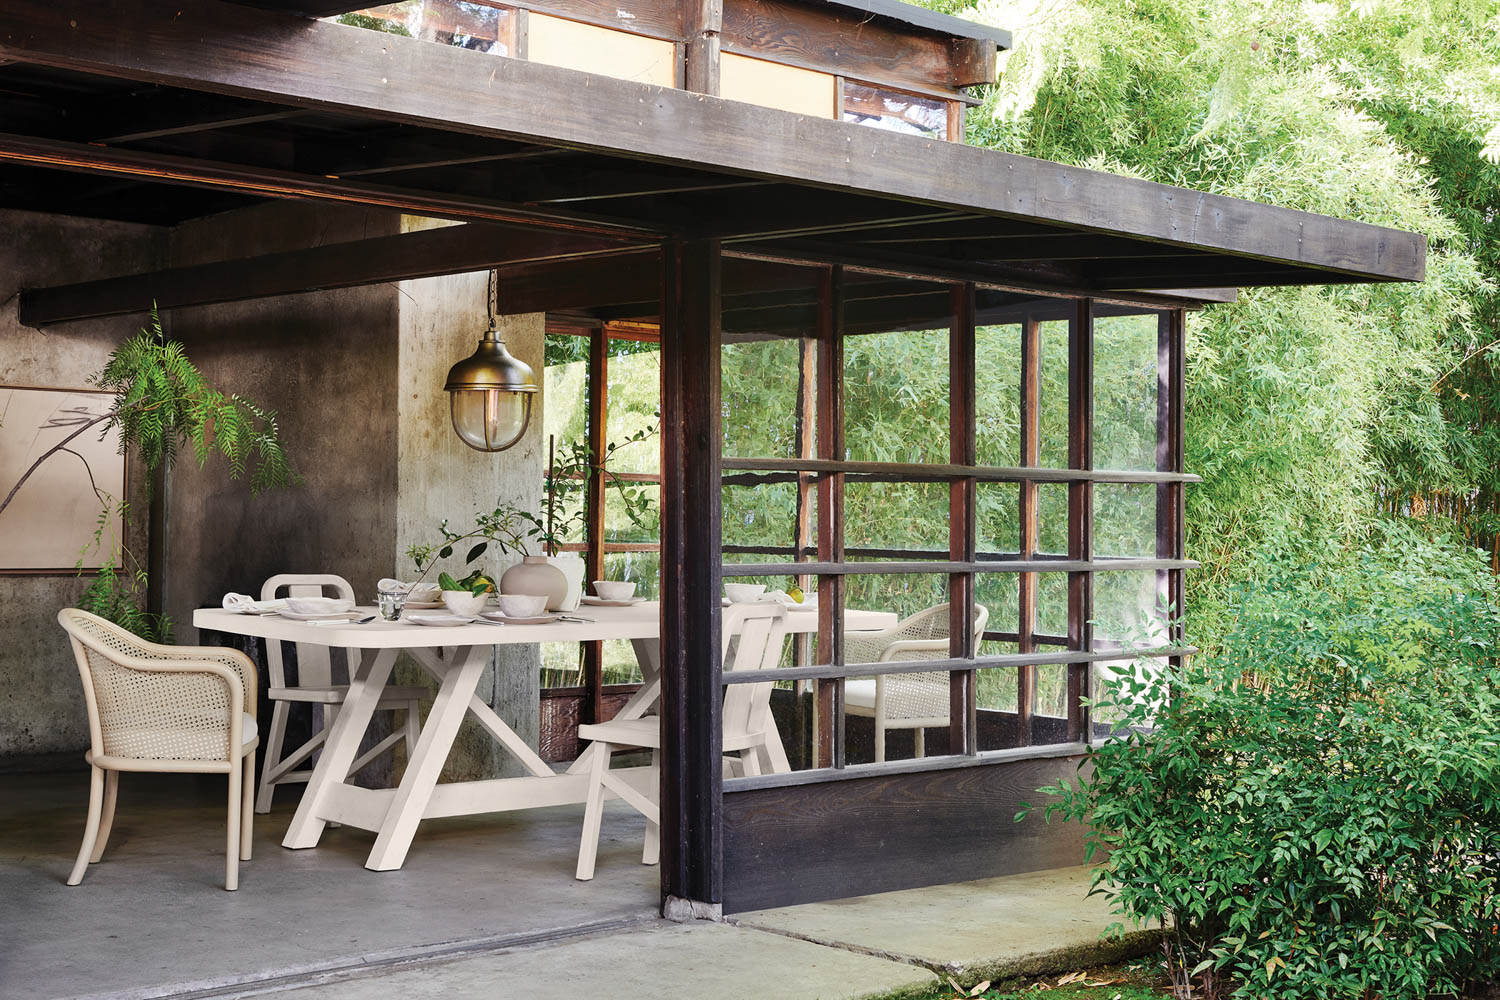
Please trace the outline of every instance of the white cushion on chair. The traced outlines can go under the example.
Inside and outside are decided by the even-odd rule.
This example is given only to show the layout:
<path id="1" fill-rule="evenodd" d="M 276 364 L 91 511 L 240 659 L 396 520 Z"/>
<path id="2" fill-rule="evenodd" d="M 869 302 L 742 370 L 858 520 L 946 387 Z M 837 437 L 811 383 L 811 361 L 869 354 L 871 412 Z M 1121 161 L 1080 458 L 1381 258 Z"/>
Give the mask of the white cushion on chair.
<path id="1" fill-rule="evenodd" d="M 257 722 L 256 719 L 247 713 L 242 713 L 241 717 L 242 729 L 242 748 L 255 740 L 258 734 Z"/>
<path id="2" fill-rule="evenodd" d="M 872 678 L 847 680 L 845 684 L 845 705 L 873 710 L 875 706 L 876 696 L 876 680 Z"/>

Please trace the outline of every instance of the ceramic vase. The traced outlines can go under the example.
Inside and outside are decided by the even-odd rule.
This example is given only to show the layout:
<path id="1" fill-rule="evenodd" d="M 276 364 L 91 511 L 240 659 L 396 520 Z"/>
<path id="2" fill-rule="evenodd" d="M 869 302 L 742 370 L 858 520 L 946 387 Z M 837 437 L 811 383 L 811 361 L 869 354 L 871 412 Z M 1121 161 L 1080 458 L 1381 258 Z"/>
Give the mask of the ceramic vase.
<path id="1" fill-rule="evenodd" d="M 522 562 L 509 568 L 500 578 L 500 590 L 501 594 L 546 595 L 548 599 L 547 608 L 553 610 L 559 609 L 568 597 L 568 581 L 563 571 L 549 562 L 545 556 L 524 556 Z"/>
<path id="2" fill-rule="evenodd" d="M 576 552 L 564 552 L 548 558 L 548 562 L 563 573 L 567 581 L 567 595 L 563 602 L 559 604 L 555 610 L 566 611 L 576 610 L 579 605 L 583 590 L 586 566 L 581 555 Z"/>

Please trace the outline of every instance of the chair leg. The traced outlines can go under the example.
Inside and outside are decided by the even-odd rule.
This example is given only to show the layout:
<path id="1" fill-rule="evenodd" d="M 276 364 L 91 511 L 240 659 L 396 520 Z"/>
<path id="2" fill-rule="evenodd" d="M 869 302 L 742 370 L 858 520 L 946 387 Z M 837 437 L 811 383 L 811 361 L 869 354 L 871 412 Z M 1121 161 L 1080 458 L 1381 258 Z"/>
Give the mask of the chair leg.
<path id="1" fill-rule="evenodd" d="M 101 819 L 105 782 L 103 769 L 96 766 L 91 768 L 91 778 L 89 808 L 84 837 L 77 859 L 66 884 L 73 886 L 80 884 L 94 850 Z"/>
<path id="2" fill-rule="evenodd" d="M 920 758 L 925 757 L 925 729 L 919 726 L 914 729 L 914 754 L 916 758 Z"/>
<path id="3" fill-rule="evenodd" d="M 97 863 L 101 860 L 111 833 L 116 808 L 119 772 L 109 769 L 105 774 L 105 786 L 102 815 L 94 849 L 90 858 L 90 863 Z"/>
<path id="4" fill-rule="evenodd" d="M 242 777 L 243 769 L 236 763 L 231 766 L 228 776 L 227 827 L 226 848 L 225 890 L 234 892 L 238 887 L 238 873 L 240 846 L 242 791 Z"/>
<path id="5" fill-rule="evenodd" d="M 598 844 L 602 822 L 602 810 L 605 791 L 604 774 L 608 770 L 612 748 L 609 744 L 596 744 L 601 750 L 595 757 L 589 773 L 589 785 L 578 860 L 575 875 L 577 880 L 591 880 L 594 875 Z"/>
<path id="6" fill-rule="evenodd" d="M 240 861 L 250 861 L 252 857 L 252 848 L 254 805 L 254 752 L 243 757 L 243 768 L 240 815 L 241 819 L 240 844 Z"/>
<path id="7" fill-rule="evenodd" d="M 740 757 L 742 772 L 745 776 L 755 776 L 762 773 L 758 750 L 753 747 L 740 752 Z"/>
<path id="8" fill-rule="evenodd" d="M 654 865 L 659 862 L 660 848 L 660 823 L 651 821 L 648 817 L 643 850 L 642 863 L 646 865 Z M 659 785 L 660 759 L 660 749 L 654 749 L 652 753 L 650 786 L 655 789 Z"/>
<path id="9" fill-rule="evenodd" d="M 275 782 L 269 779 L 273 768 L 281 761 L 287 718 L 288 704 L 283 701 L 275 701 L 273 705 L 271 728 L 266 741 L 259 790 L 255 805 L 255 811 L 264 814 L 269 812 L 271 807 Z"/>

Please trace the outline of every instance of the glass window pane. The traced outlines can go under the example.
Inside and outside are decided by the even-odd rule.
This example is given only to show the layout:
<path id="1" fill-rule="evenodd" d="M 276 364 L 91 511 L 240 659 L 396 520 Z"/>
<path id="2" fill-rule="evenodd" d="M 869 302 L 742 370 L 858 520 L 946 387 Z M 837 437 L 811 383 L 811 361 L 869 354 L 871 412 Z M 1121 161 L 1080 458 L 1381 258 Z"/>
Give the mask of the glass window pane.
<path id="1" fill-rule="evenodd" d="M 1094 468 L 1103 469 L 1151 470 L 1156 468 L 1157 368 L 1158 313 L 1102 314 L 1103 305 L 1095 313 L 1094 404 Z"/>
<path id="2" fill-rule="evenodd" d="M 1153 558 L 1156 554 L 1156 508 L 1157 488 L 1155 484 L 1127 484 L 1097 483 L 1094 487 L 1094 546 L 1096 556 Z"/>
<path id="3" fill-rule="evenodd" d="M 846 80 L 843 87 L 842 120 L 877 128 L 940 139 L 948 139 L 949 102 Z"/>
<path id="4" fill-rule="evenodd" d="M 656 473 L 660 470 L 660 346 L 654 341 L 611 337 L 609 341 L 608 374 L 608 391 L 606 397 L 606 448 L 605 467 L 615 472 Z"/>
<path id="5" fill-rule="evenodd" d="M 850 273 L 846 281 L 844 361 L 845 429 L 846 452 L 851 461 L 910 463 L 946 463 L 950 456 L 948 357 L 951 317 L 951 295 L 949 285 Z"/>
<path id="6" fill-rule="evenodd" d="M 754 551 L 725 551 L 724 562 L 783 562 L 793 558 L 790 552 L 795 540 L 797 508 L 797 489 L 794 483 L 762 483 L 746 486 L 727 485 L 721 490 L 722 544 L 726 550 L 745 548 Z M 816 506 L 809 500 L 810 509 Z"/>
<path id="7" fill-rule="evenodd" d="M 513 10 L 484 3 L 461 0 L 406 0 L 402 2 L 375 6 L 325 19 L 340 23 L 503 56 L 510 54 L 513 43 Z"/>
<path id="8" fill-rule="evenodd" d="M 947 483 L 931 482 L 896 483 L 856 481 L 845 484 L 845 551 L 851 558 L 892 559 L 946 559 L 949 547 L 949 489 Z M 873 550 L 866 553 L 855 551 L 861 549 Z"/>
<path id="9" fill-rule="evenodd" d="M 977 464 L 995 466 L 1016 466 L 1022 464 L 1021 447 L 1020 379 L 1022 366 L 1021 349 L 1021 326 L 1017 324 L 977 326 L 975 331 L 976 415 L 975 439 Z"/>

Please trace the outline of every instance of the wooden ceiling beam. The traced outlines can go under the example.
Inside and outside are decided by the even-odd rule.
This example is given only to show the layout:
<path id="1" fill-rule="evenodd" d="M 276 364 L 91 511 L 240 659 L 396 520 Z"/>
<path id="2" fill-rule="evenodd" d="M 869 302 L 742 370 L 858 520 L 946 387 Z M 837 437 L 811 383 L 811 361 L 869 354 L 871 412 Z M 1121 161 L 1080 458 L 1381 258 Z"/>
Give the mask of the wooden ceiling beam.
<path id="1" fill-rule="evenodd" d="M 542 231 L 529 227 L 473 224 L 441 228 L 66 285 L 22 290 L 18 306 L 19 319 L 29 326 L 142 312 L 152 308 L 171 309 L 483 270 L 521 262 L 585 257 L 592 258 L 634 250 L 638 246 L 615 239 L 572 233 Z"/>
<path id="2" fill-rule="evenodd" d="M 515 59 L 497 59 L 456 48 L 207 0 L 116 0 L 105 10 L 85 0 L 8 0 L 0 14 L 0 57 L 70 70 L 514 141 L 535 142 L 975 214 L 1095 232 L 1260 260 L 1289 279 L 1314 284 L 1333 274 L 1361 280 L 1420 280 L 1426 272 L 1424 236 L 948 142 L 940 142 Z M 1162 284 L 1185 284 L 1164 274 Z"/>
<path id="3" fill-rule="evenodd" d="M 468 196 L 379 185 L 353 180 L 322 177 L 264 167 L 201 160 L 196 158 L 0 133 L 0 161 L 95 174 L 136 176 L 143 179 L 273 197 L 363 204 L 432 217 L 468 221 L 529 223 L 545 227 L 624 237 L 661 236 L 661 232 L 620 220 L 595 216 L 560 208 L 543 208 Z"/>

